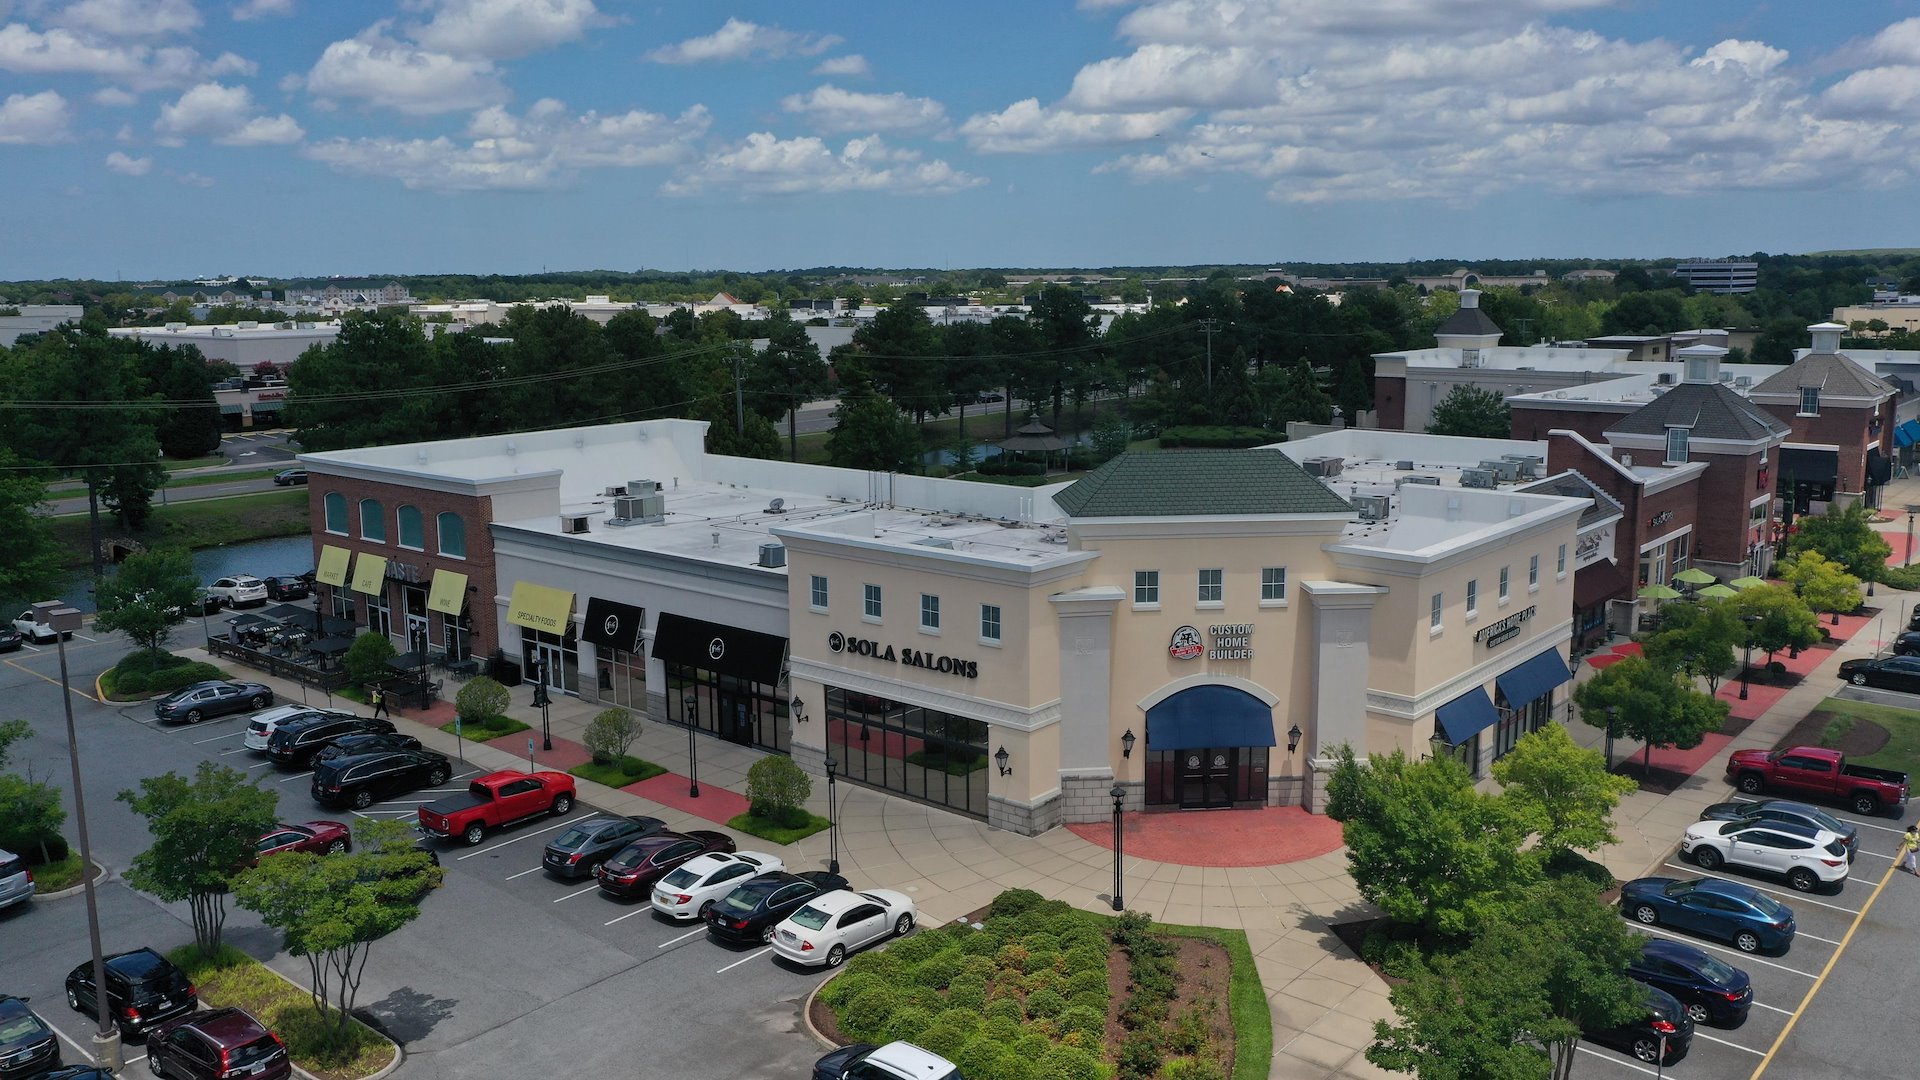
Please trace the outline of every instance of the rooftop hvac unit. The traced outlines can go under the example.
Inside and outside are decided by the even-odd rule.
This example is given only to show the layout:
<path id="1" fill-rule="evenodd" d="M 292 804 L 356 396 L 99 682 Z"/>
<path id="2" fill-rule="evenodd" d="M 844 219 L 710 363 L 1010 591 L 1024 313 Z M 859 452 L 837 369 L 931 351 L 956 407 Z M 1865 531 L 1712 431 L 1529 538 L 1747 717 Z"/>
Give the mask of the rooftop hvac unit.
<path id="1" fill-rule="evenodd" d="M 1415 466 L 1415 462 L 1410 459 L 1405 460 L 1397 460 L 1395 466 L 1397 471 L 1411 471 Z"/>
<path id="2" fill-rule="evenodd" d="M 1468 488 L 1477 488 L 1492 489 L 1498 486 L 1498 474 L 1492 470 L 1484 468 L 1468 468 L 1461 471 L 1461 486 Z"/>
<path id="3" fill-rule="evenodd" d="M 652 494 L 660 490 L 660 485 L 654 481 L 642 479 L 640 480 L 630 480 L 627 485 L 627 494 L 637 497 Z"/>
<path id="4" fill-rule="evenodd" d="M 1479 465 L 1480 469 L 1492 472 L 1504 481 L 1513 481 L 1518 479 L 1520 469 L 1518 463 L 1510 460 L 1501 459 L 1499 460 L 1482 460 Z"/>
<path id="5" fill-rule="evenodd" d="M 1657 374 L 1656 385 L 1662 386 L 1671 385 L 1673 381 L 1672 373 L 1668 372 L 1662 372 Z"/>
<path id="6" fill-rule="evenodd" d="M 786 552 L 783 544 L 775 542 L 759 544 L 757 564 L 762 567 L 773 568 L 786 566 Z"/>
<path id="7" fill-rule="evenodd" d="M 1752 384 L 1752 380 L 1750 376 L 1743 375 L 1735 376 L 1734 383 L 1735 387 L 1741 389 L 1749 388 Z"/>
<path id="8" fill-rule="evenodd" d="M 637 520 L 641 515 L 641 505 L 643 501 L 641 498 L 622 495 L 614 500 L 613 518 L 627 520 Z"/>
<path id="9" fill-rule="evenodd" d="M 1351 500 L 1361 521 L 1380 521 L 1386 519 L 1390 510 L 1390 498 L 1385 495 L 1374 494 L 1357 496 Z"/>
<path id="10" fill-rule="evenodd" d="M 1303 464 L 1306 472 L 1310 475 L 1323 478 L 1335 477 L 1341 474 L 1344 459 L 1339 457 L 1316 457 L 1307 459 Z"/>
<path id="11" fill-rule="evenodd" d="M 1440 478 L 1428 475 L 1412 475 L 1400 478 L 1396 482 L 1396 487 L 1407 485 L 1441 486 Z"/>
<path id="12" fill-rule="evenodd" d="M 603 497 L 622 497 L 627 495 L 629 490 L 624 486 L 608 486 L 603 491 Z"/>
<path id="13" fill-rule="evenodd" d="M 1481 351 L 1477 349 L 1462 349 L 1461 368 L 1479 368 L 1481 361 Z"/>
<path id="14" fill-rule="evenodd" d="M 560 515 L 560 522 L 562 534 L 583 534 L 589 532 L 589 517 L 585 515 Z"/>

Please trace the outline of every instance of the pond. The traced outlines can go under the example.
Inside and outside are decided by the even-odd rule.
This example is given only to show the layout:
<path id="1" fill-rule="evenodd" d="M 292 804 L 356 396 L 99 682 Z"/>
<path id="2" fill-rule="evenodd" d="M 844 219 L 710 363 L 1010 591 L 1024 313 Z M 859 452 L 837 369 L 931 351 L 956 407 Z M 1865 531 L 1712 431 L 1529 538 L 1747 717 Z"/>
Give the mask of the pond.
<path id="1" fill-rule="evenodd" d="M 199 550 L 192 553 L 195 572 L 204 585 L 229 574 L 243 573 L 262 577 L 311 571 L 314 567 L 311 537 L 300 535 L 249 541 Z M 82 571 L 71 579 L 63 598 L 80 610 L 90 613 L 95 610 L 89 575 Z"/>

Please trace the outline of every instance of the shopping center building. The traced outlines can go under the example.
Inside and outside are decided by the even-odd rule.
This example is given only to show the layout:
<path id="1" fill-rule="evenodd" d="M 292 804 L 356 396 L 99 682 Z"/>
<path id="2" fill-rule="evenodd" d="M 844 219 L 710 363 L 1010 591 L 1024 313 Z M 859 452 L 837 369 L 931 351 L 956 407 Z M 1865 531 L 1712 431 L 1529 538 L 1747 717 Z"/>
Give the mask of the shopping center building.
<path id="1" fill-rule="evenodd" d="M 537 673 L 557 692 L 642 710 L 651 718 L 792 758 L 817 775 L 831 758 L 840 777 L 1028 833 L 1110 815 L 1115 784 L 1131 810 L 1322 804 L 1335 752 L 1454 752 L 1479 773 L 1525 732 L 1566 714 L 1576 563 L 1583 536 L 1619 520 L 1588 488 L 1549 482 L 1539 444 L 1347 430 L 1266 449 L 1127 453 L 1076 482 L 1029 489 L 707 454 L 703 422 L 663 420 L 305 455 L 326 604 L 400 643 L 487 660 L 501 674 Z"/>

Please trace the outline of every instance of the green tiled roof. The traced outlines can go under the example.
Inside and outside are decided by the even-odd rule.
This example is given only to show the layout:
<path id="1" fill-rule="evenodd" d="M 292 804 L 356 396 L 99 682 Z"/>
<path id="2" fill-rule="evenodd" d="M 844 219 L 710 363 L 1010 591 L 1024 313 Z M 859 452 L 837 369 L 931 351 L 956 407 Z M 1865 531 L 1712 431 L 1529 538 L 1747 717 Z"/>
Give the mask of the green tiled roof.
<path id="1" fill-rule="evenodd" d="M 1054 501 L 1071 516 L 1078 518 L 1222 515 L 1305 514 L 1352 514 L 1352 506 L 1278 450 L 1198 449 L 1192 450 L 1136 451 L 1123 453 L 1059 493 Z"/>

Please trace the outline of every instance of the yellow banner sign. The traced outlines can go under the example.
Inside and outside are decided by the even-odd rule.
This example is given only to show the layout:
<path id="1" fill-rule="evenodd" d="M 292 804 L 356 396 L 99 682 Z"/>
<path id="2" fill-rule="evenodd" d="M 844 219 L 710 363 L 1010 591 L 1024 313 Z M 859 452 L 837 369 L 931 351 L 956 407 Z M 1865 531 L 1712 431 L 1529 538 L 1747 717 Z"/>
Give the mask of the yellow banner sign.
<path id="1" fill-rule="evenodd" d="M 317 580 L 321 583 L 336 587 L 344 587 L 347 583 L 350 554 L 348 550 L 334 545 L 323 545 L 316 575 Z"/>
<path id="2" fill-rule="evenodd" d="M 516 582 L 511 596 L 507 618 L 510 623 L 557 635 L 564 636 L 570 623 L 574 594 L 570 591 L 524 582 Z"/>
<path id="3" fill-rule="evenodd" d="M 427 603 L 430 610 L 457 617 L 461 612 L 464 605 L 468 578 L 465 574 L 442 569 L 435 569 Z"/>
<path id="4" fill-rule="evenodd" d="M 361 552 L 355 561 L 351 587 L 353 591 L 372 596 L 384 596 L 387 561 L 384 557 Z"/>

